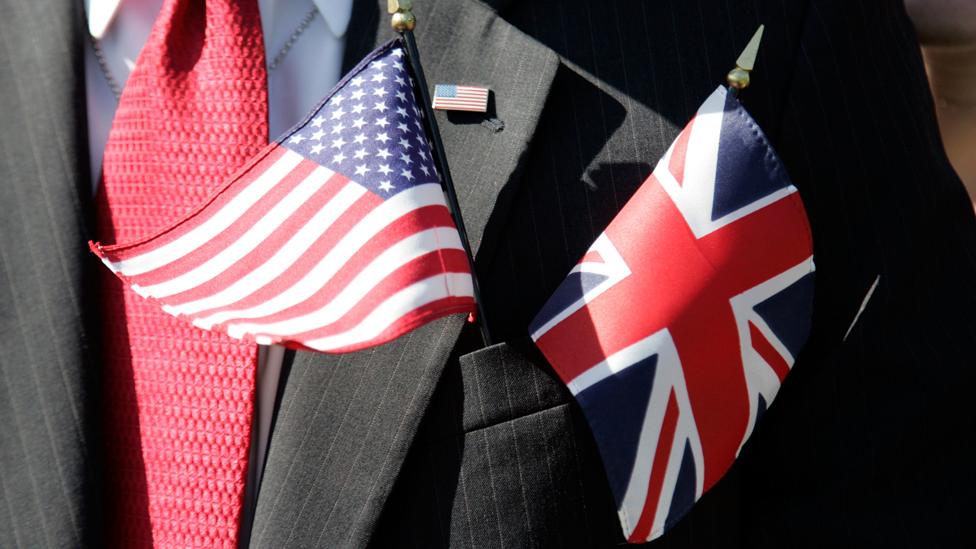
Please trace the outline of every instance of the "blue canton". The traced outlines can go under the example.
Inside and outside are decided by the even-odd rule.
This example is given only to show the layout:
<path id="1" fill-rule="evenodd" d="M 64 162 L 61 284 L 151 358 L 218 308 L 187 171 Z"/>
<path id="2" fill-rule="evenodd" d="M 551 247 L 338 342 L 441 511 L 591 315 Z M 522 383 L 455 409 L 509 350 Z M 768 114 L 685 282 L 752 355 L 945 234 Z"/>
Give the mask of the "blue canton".
<path id="1" fill-rule="evenodd" d="M 435 97 L 453 98 L 457 96 L 457 86 L 452 84 L 436 84 L 435 87 Z"/>
<path id="2" fill-rule="evenodd" d="M 408 73 L 403 48 L 394 46 L 359 67 L 345 82 L 309 119 L 283 142 L 286 147 L 323 166 L 340 173 L 386 199 L 403 190 L 425 183 L 439 183 L 422 120 L 413 92 L 413 81 Z"/>

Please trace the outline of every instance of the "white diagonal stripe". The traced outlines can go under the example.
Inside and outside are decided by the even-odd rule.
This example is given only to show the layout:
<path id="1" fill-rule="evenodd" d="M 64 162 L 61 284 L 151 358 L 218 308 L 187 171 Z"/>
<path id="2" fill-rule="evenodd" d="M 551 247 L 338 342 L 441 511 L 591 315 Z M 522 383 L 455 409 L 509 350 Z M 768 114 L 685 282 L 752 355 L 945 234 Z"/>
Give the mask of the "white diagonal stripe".
<path id="1" fill-rule="evenodd" d="M 705 100 L 697 112 L 694 121 L 691 125 L 687 145 L 684 168 L 684 181 L 679 188 L 680 200 L 675 200 L 689 224 L 694 226 L 705 225 L 711 220 L 715 190 L 715 183 L 718 158 L 718 151 L 727 92 L 721 86 Z"/>
<path id="2" fill-rule="evenodd" d="M 612 354 L 602 361 L 592 366 L 575 377 L 567 385 L 574 396 L 606 378 L 619 372 L 660 351 L 663 346 L 670 345 L 670 335 L 666 330 L 662 330 L 636 342 Z"/>
<path id="3" fill-rule="evenodd" d="M 682 374 L 676 347 L 668 330 L 664 329 L 612 355 L 607 359 L 613 358 L 616 364 L 612 367 L 617 371 L 634 364 L 651 355 L 658 354 L 658 359 L 646 409 L 632 412 L 644 414 L 636 453 L 637 457 L 619 510 L 632 520 L 630 527 L 635 528 L 643 511 L 648 495 L 648 480 L 652 472 L 653 462 L 667 408 L 668 401 L 678 379 Z M 607 375 L 594 379 L 592 383 L 602 380 Z M 624 535 L 628 537 L 632 534 L 632 530 Z"/>
<path id="4" fill-rule="evenodd" d="M 599 253 L 603 259 L 603 262 L 588 262 L 577 264 L 566 277 L 577 272 L 584 272 L 584 265 L 586 272 L 601 274 L 609 277 L 587 292 L 579 299 L 569 305 L 530 334 L 534 341 L 537 341 L 555 326 L 578 311 L 584 304 L 590 302 L 631 274 L 629 267 L 606 233 L 601 234 L 587 252 L 594 251 Z"/>

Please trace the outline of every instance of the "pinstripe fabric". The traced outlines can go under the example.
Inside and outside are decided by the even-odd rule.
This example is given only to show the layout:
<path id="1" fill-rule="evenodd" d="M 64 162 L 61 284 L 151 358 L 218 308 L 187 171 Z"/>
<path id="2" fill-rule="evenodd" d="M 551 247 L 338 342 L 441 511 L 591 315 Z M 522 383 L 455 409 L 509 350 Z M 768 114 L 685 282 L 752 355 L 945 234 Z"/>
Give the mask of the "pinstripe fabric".
<path id="1" fill-rule="evenodd" d="M 601 547 L 621 542 L 605 480 L 588 472 L 599 470 L 590 436 L 545 363 L 517 341 L 533 314 L 645 175 L 695 107 L 720 78 L 759 21 L 768 29 L 753 82 L 742 98 L 774 141 L 811 212 L 819 268 L 814 338 L 736 466 L 657 547 L 783 547 L 846 544 L 900 546 L 950 545 L 963 534 L 963 514 L 973 482 L 971 442 L 953 442 L 972 431 L 974 414 L 964 406 L 973 361 L 963 342 L 972 341 L 976 242 L 971 209 L 942 155 L 914 39 L 899 2 L 768 2 L 526 2 L 501 7 L 504 17 L 563 57 L 520 183 L 492 257 L 479 256 L 490 315 L 506 344 L 468 354 L 448 365 L 372 541 L 374 546 L 480 546 Z M 868 287 L 879 273 L 883 285 L 845 344 L 840 342 Z"/>
<path id="2" fill-rule="evenodd" d="M 443 319 L 385 347 L 335 358 L 298 352 L 284 388 L 251 534 L 251 546 L 472 546 L 602 547 L 622 542 L 592 439 L 569 395 L 525 338 L 525 326 L 577 258 L 629 197 L 697 105 L 723 76 L 759 21 L 768 28 L 753 83 L 742 99 L 771 138 L 805 200 L 815 236 L 818 277 L 812 340 L 734 468 L 657 547 L 954 546 L 971 509 L 974 416 L 969 409 L 976 278 L 976 226 L 964 192 L 943 155 L 912 30 L 898 0 L 852 2 L 839 0 L 525 1 L 428 0 L 418 3 L 418 38 L 430 81 L 488 84 L 505 130 L 493 134 L 471 113 L 438 114 L 469 228 L 478 246 L 478 264 L 496 337 L 505 343 L 479 351 L 477 332 L 457 319 Z M 17 427 L 3 431 L 0 546 L 74 545 L 86 528 L 82 504 L 84 430 L 73 426 L 71 401 L 84 418 L 79 301 L 84 300 L 81 255 L 69 243 L 82 229 L 74 189 L 82 185 L 77 121 L 66 115 L 82 111 L 64 43 L 46 43 L 42 37 L 75 35 L 38 32 L 35 21 L 66 23 L 66 13 L 21 1 L 0 24 L 0 64 L 31 73 L 22 80 L 0 79 L 3 98 L 16 97 L 16 108 L 2 111 L 3 202 L 35 215 L 3 216 L 0 340 L 4 366 L 0 397 L 4 421 Z M 347 66 L 389 34 L 382 2 L 357 2 L 346 50 Z M 840 342 L 867 289 L 879 273 L 881 284 L 846 343 Z M 26 260 L 25 237 L 65 253 Z M 53 144 L 63 153 L 44 166 L 33 160 Z M 56 133 L 46 97 L 64 119 Z"/>
<path id="3" fill-rule="evenodd" d="M 972 209 L 963 204 L 966 195 L 943 155 L 915 41 L 900 3 L 810 4 L 778 147 L 809 207 L 818 264 L 818 291 L 811 347 L 779 397 L 786 398 L 780 409 L 772 408 L 763 432 L 744 454 L 741 471 L 745 504 L 762 512 L 749 516 L 748 541 L 803 540 L 818 544 L 841 538 L 858 545 L 949 546 L 959 544 L 970 505 L 966 496 L 974 487 L 972 438 L 976 417 L 965 403 L 974 380 L 972 349 L 967 349 L 974 336 L 976 249 Z M 878 274 L 882 275 L 877 294 L 843 346 L 838 344 L 867 288 Z M 823 516 L 824 509 L 834 510 L 819 528 L 807 516 Z M 835 82 L 845 93 L 833 93 L 816 83 Z M 786 499 L 800 492 L 807 497 Z"/>
<path id="4" fill-rule="evenodd" d="M 461 329 L 463 318 L 454 317 L 433 323 L 389 345 L 354 355 L 333 356 L 299 353 L 287 383 L 272 438 L 251 534 L 251 545 L 325 546 L 362 545 L 369 539 L 431 395 Z M 490 215 L 501 211 L 510 191 L 505 185 L 518 180 L 524 150 L 532 136 L 558 62 L 555 55 L 503 21 L 481 5 L 473 2 L 460 9 L 449 0 L 418 5 L 417 18 L 429 22 L 418 38 L 428 76 L 430 82 L 476 80 L 506 95 L 495 104 L 496 114 L 507 122 L 504 132 L 496 135 L 478 124 L 480 118 L 444 119 L 442 133 L 448 145 L 453 176 L 459 181 L 458 192 L 473 249 L 481 247 Z M 478 36 L 483 49 L 436 47 L 465 36 Z M 385 17 L 376 38 L 385 39 L 389 33 Z"/>
<path id="5" fill-rule="evenodd" d="M 600 470 L 592 467 L 598 458 L 585 423 L 559 379 L 527 338 L 466 354 L 444 373 L 387 509 L 372 545 L 420 547 L 457 546 L 510 547 L 514 546 L 595 547 L 614 539 L 617 523 L 613 513 L 591 511 L 612 509 L 611 495 Z"/>
<path id="6" fill-rule="evenodd" d="M 32 547 L 79 546 L 90 536 L 89 519 L 96 507 L 85 500 L 93 451 L 88 449 L 87 420 L 91 407 L 85 384 L 88 338 L 82 326 L 89 300 L 84 245 L 85 213 L 88 208 L 84 116 L 84 103 L 80 41 L 80 6 L 57 8 L 58 2 L 3 2 L 0 38 L 0 96 L 5 104 L 0 113 L 0 198 L 5 207 L 0 219 L 0 413 L 4 426 L 0 433 L 0 547 Z"/>

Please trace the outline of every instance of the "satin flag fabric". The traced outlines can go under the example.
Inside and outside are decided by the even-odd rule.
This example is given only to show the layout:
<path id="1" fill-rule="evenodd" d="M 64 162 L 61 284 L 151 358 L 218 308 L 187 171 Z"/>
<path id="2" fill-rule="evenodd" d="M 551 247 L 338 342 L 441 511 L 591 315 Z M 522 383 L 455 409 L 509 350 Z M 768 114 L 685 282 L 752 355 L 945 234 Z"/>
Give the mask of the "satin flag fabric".
<path id="1" fill-rule="evenodd" d="M 656 538 L 677 521 L 728 469 L 788 374 L 810 331 L 814 268 L 809 224 L 800 197 L 763 133 L 736 98 L 720 87 L 707 98 L 647 179 L 574 268 L 532 322 L 529 333 L 580 404 L 595 437 L 616 502 L 625 538 L 634 543 Z"/>

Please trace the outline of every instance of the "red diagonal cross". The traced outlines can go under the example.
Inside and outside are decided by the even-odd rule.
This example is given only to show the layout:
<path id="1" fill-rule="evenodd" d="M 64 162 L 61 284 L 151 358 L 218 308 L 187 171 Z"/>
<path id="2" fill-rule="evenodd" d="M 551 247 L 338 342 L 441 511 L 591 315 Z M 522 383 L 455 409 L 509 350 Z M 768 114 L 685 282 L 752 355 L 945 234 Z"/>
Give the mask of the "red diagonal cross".
<path id="1" fill-rule="evenodd" d="M 566 382 L 612 354 L 664 328 L 669 328 L 678 351 L 704 452 L 704 490 L 710 488 L 732 462 L 748 424 L 749 406 L 737 329 L 729 299 L 801 263 L 812 253 L 802 204 L 796 192 L 697 239 L 684 218 L 655 176 L 651 175 L 605 232 L 633 273 L 563 321 L 560 326 L 541 337 L 538 345 L 545 348 L 551 362 L 560 365 Z M 558 335 L 553 333 L 574 334 L 548 346 L 544 339 Z M 591 316 L 600 319 L 601 331 L 595 334 Z"/>

